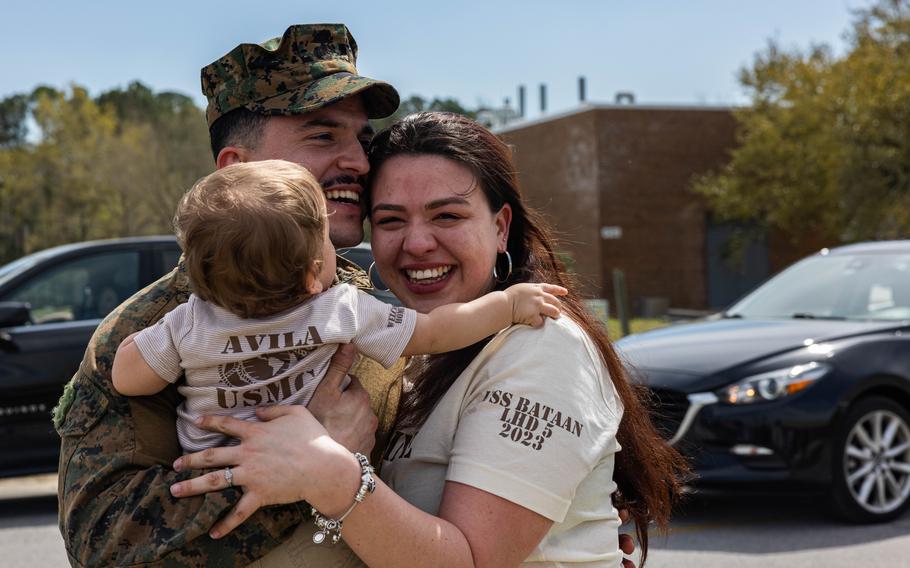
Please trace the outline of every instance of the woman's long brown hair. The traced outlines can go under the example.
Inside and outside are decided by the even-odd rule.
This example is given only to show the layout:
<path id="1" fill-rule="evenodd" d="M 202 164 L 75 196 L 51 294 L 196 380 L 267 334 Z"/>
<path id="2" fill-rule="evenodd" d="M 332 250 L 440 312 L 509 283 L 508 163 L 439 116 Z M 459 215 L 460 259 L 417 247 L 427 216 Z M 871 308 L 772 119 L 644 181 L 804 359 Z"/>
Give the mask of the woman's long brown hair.
<path id="1" fill-rule="evenodd" d="M 463 164 L 472 170 L 494 213 L 508 203 L 513 211 L 507 246 L 512 258 L 513 270 L 506 282 L 495 285 L 498 290 L 519 282 L 546 282 L 559 284 L 569 289 L 569 295 L 562 298 L 562 307 L 585 331 L 597 347 L 625 409 L 616 437 L 623 448 L 616 456 L 614 478 L 621 492 L 615 506 L 627 509 L 635 522 L 643 566 L 647 556 L 649 523 L 666 531 L 672 506 L 681 495 L 682 481 L 688 470 L 685 459 L 660 436 L 648 416 L 646 388 L 632 384 L 609 340 L 604 326 L 587 311 L 575 290 L 575 282 L 555 253 L 555 240 L 542 217 L 523 203 L 509 147 L 489 131 L 466 117 L 452 113 L 428 112 L 409 116 L 378 133 L 373 139 L 369 153 L 371 171 L 375 176 L 387 160 L 400 155 L 438 155 Z M 489 338 L 467 348 L 426 358 L 413 376 L 413 387 L 403 395 L 396 427 L 421 425 L 443 395 L 489 340 Z"/>

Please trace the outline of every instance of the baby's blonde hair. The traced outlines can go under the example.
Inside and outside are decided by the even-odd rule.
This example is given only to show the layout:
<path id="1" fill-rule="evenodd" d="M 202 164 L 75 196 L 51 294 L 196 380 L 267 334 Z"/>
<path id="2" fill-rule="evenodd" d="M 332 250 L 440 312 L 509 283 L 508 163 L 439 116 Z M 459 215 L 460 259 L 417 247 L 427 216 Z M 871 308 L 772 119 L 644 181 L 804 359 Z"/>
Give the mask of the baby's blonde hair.
<path id="1" fill-rule="evenodd" d="M 181 200 L 174 219 L 175 230 L 185 255 L 185 262 L 194 293 L 202 299 L 222 307 L 243 318 L 267 317 L 295 306 L 308 296 L 306 289 L 307 275 L 318 273 L 325 238 L 326 206 L 320 185 L 308 170 L 296 164 L 280 160 L 270 160 L 235 164 L 220 169 L 198 181 Z"/>

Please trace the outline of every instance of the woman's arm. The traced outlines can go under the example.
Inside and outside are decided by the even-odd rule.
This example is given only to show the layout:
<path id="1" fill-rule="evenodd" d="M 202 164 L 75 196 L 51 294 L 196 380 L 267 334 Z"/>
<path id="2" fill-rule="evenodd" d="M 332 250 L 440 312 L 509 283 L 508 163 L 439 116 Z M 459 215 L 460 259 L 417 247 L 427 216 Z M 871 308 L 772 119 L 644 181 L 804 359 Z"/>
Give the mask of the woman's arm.
<path id="1" fill-rule="evenodd" d="M 550 529 L 552 521 L 519 505 L 470 486 L 453 482 L 446 482 L 438 517 L 430 515 L 407 503 L 384 484 L 378 481 L 377 491 L 355 509 L 344 523 L 343 535 L 345 540 L 363 561 L 371 567 L 424 566 L 506 567 L 517 566 L 526 559 Z"/>
<path id="2" fill-rule="evenodd" d="M 377 489 L 352 511 L 344 523 L 343 536 L 358 555 L 370 566 L 516 566 L 528 556 L 550 528 L 551 521 L 529 510 L 491 494 L 465 485 L 450 482 L 446 484 L 439 517 L 432 516 L 411 505 L 377 479 Z M 360 466 L 349 452 L 331 439 L 322 427 L 304 407 L 290 406 L 264 409 L 259 415 L 263 422 L 245 422 L 222 416 L 211 416 L 203 419 L 200 426 L 241 439 L 240 445 L 184 456 L 175 463 L 177 470 L 234 465 L 233 483 L 244 487 L 244 495 L 233 511 L 212 528 L 212 536 L 220 539 L 262 506 L 305 499 L 327 516 L 336 518 L 349 507 L 360 484 Z M 222 469 L 204 476 L 176 484 L 171 488 L 174 496 L 187 497 L 226 487 Z M 293 438 L 283 435 L 289 431 L 297 432 Z M 276 484 L 275 479 L 284 479 L 288 483 Z"/>

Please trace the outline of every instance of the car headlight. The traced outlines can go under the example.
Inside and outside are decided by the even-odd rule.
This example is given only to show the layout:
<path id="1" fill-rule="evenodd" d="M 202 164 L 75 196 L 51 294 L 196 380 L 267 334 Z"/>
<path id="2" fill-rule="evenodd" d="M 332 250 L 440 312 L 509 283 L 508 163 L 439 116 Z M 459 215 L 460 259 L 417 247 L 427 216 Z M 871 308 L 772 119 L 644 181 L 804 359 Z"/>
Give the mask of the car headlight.
<path id="1" fill-rule="evenodd" d="M 729 404 L 748 404 L 776 400 L 800 392 L 828 373 L 832 367 L 826 363 L 810 362 L 751 376 L 721 390 L 718 394 L 722 402 Z"/>

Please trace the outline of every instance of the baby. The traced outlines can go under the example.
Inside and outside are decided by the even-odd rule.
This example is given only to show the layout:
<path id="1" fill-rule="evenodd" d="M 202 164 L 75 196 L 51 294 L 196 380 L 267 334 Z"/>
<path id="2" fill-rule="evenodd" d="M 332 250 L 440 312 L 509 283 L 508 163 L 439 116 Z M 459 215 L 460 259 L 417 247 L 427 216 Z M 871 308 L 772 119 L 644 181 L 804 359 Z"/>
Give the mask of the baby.
<path id="1" fill-rule="evenodd" d="M 174 219 L 193 293 L 187 302 L 172 310 L 154 325 L 127 337 L 118 348 L 113 365 L 113 384 L 120 394 L 132 396 L 156 394 L 185 373 L 186 381 L 177 388 L 186 399 L 178 409 L 178 437 L 185 453 L 231 443 L 224 435 L 196 428 L 193 420 L 202 415 L 223 414 L 254 421 L 257 406 L 280 404 L 307 404 L 326 371 L 338 344 L 352 342 L 362 353 L 389 368 L 400 356 L 446 352 L 466 347 L 514 323 L 541 325 L 545 317 L 560 317 L 557 296 L 567 293 L 563 287 L 545 284 L 518 284 L 467 303 L 443 305 L 426 314 L 386 304 L 347 284 L 332 285 L 336 274 L 335 252 L 328 237 L 328 222 L 323 192 L 314 177 L 302 166 L 278 160 L 229 165 L 198 181 L 181 201 Z"/>

